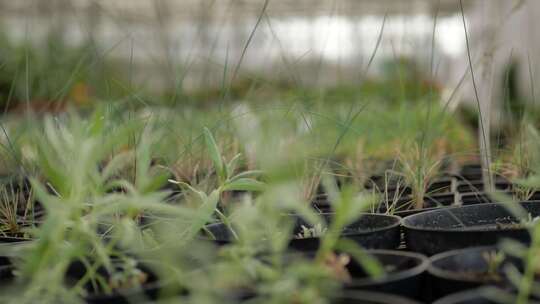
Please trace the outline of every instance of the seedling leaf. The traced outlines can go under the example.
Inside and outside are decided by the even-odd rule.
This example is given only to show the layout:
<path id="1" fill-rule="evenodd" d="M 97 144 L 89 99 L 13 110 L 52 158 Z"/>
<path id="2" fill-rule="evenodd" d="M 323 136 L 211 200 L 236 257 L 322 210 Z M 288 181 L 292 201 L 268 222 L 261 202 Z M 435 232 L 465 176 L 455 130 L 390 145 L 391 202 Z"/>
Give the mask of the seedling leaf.
<path id="1" fill-rule="evenodd" d="M 209 155 L 213 163 L 217 174 L 220 180 L 222 181 L 226 180 L 226 170 L 223 164 L 222 157 L 216 142 L 212 134 L 209 129 L 205 127 L 204 132 L 205 143 L 208 150 Z"/>
<path id="2" fill-rule="evenodd" d="M 235 180 L 225 184 L 222 188 L 223 191 L 255 191 L 253 192 L 263 191 L 265 188 L 265 184 L 261 182 L 254 179 L 248 178 L 239 178 Z"/>

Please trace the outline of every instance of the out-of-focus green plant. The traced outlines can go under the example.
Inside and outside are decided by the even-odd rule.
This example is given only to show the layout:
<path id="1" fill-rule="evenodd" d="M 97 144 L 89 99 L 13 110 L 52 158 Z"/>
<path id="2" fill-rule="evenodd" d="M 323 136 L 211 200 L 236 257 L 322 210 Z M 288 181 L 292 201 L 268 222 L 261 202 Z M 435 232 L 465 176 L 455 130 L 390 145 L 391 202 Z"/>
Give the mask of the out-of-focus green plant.
<path id="1" fill-rule="evenodd" d="M 536 150 L 538 147 L 537 142 L 540 141 L 540 135 L 537 130 L 532 124 L 523 122 L 521 126 L 520 131 L 507 150 L 502 151 L 500 156 L 492 165 L 495 173 L 506 178 L 510 181 L 514 183 L 514 189 L 515 195 L 518 200 L 528 200 L 534 193 L 538 189 L 529 182 L 523 183 L 522 181 L 532 176 L 538 176 L 536 164 L 540 163 L 539 155 Z"/>
<path id="2" fill-rule="evenodd" d="M 506 274 L 510 281 L 517 288 L 517 295 L 507 295 L 509 302 L 523 304 L 529 303 L 532 297 L 536 297 L 540 296 L 537 290 L 538 283 L 535 279 L 538 277 L 540 261 L 540 221 L 531 218 L 531 214 L 526 212 L 520 205 L 513 202 L 512 198 L 501 197 L 502 201 L 508 201 L 505 205 L 509 211 L 524 222 L 527 222 L 523 226 L 528 230 L 532 241 L 527 246 L 514 240 L 503 240 L 501 246 L 506 255 L 516 257 L 522 259 L 524 267 L 522 271 L 513 266 L 507 266 Z M 525 154 L 518 156 L 523 157 L 522 161 L 512 165 L 517 166 L 519 171 L 522 175 L 513 180 L 517 185 L 523 189 L 536 189 L 540 188 L 540 159 L 538 151 L 540 151 L 540 141 L 538 141 L 538 132 L 530 126 L 527 126 L 526 138 L 519 141 L 523 144 L 527 142 L 527 149 L 521 151 Z"/>
<path id="3" fill-rule="evenodd" d="M 340 237 L 342 230 L 360 216 L 373 202 L 370 197 L 360 196 L 351 188 L 340 192 L 333 180 L 325 182 L 335 214 L 327 231 L 322 237 L 321 249 L 311 257 L 292 255 L 287 251 L 289 241 L 294 235 L 295 218 L 287 215 L 293 213 L 303 218 L 311 225 L 324 223 L 323 219 L 311 208 L 303 202 L 298 172 L 292 168 L 296 168 L 299 163 L 306 164 L 296 159 L 304 154 L 283 156 L 277 153 L 282 146 L 276 134 L 260 128 L 261 123 L 243 133 L 253 151 L 260 152 L 256 163 L 264 168 L 264 178 L 268 182 L 261 193 L 256 198 L 248 197 L 233 204 L 218 207 L 216 201 L 223 189 L 260 190 L 260 183 L 253 180 L 236 184 L 230 182 L 241 180 L 231 173 L 231 162 L 224 159 L 210 131 L 206 129 L 204 133 L 205 144 L 213 165 L 219 183 L 214 190 L 207 194 L 189 185 L 178 182 L 195 193 L 197 200 L 204 204 L 211 202 L 219 219 L 229 229 L 230 243 L 222 248 L 205 271 L 198 272 L 190 288 L 191 300 L 210 303 L 227 299 L 236 302 L 239 297 L 247 297 L 250 303 L 327 303 L 326 299 L 339 290 L 340 282 L 339 274 L 343 271 L 342 259 L 334 255 L 336 250 L 348 253 L 366 268 L 367 272 L 373 275 L 379 275 L 383 272 L 379 264 L 368 255 L 355 243 Z M 328 175 L 326 169 L 318 167 L 321 176 Z M 288 145 L 286 151 L 291 151 L 296 145 Z M 253 172 L 248 171 L 240 174 L 252 176 Z M 202 287 L 195 282 L 204 282 Z"/>
<path id="4" fill-rule="evenodd" d="M 178 184 L 187 188 L 197 195 L 203 205 L 205 210 L 214 210 L 219 217 L 221 221 L 229 227 L 233 235 L 235 234 L 226 215 L 221 212 L 217 207 L 222 195 L 224 191 L 245 191 L 256 192 L 264 190 L 264 184 L 251 177 L 255 175 L 260 175 L 261 172 L 256 170 L 245 171 L 235 175 L 236 167 L 241 156 L 239 154 L 227 162 L 222 156 L 218 146 L 212 134 L 209 129 L 204 128 L 204 138 L 208 153 L 213 163 L 215 172 L 218 179 L 218 185 L 216 189 L 207 194 L 202 191 L 196 189 L 185 182 L 170 180 L 170 182 Z M 203 221 L 202 225 L 207 224 Z"/>
<path id="5" fill-rule="evenodd" d="M 0 111 L 29 107 L 37 112 L 54 112 L 64 109 L 66 103 L 79 106 L 87 106 L 96 101 L 96 97 L 108 99 L 113 98 L 120 98 L 132 91 L 123 81 L 124 77 L 122 69 L 118 63 L 105 58 L 106 50 L 102 50 L 92 41 L 87 41 L 78 46 L 73 46 L 69 44 L 61 32 L 53 30 L 40 41 L 36 42 L 13 43 L 7 36 L 0 33 Z"/>
<path id="6" fill-rule="evenodd" d="M 184 219 L 197 234 L 198 211 L 162 203 L 168 193 L 156 190 L 154 186 L 164 179 L 149 172 L 149 160 L 153 146 L 149 144 L 154 134 L 142 132 L 140 144 L 136 146 L 138 159 L 138 181 L 131 183 L 124 179 L 115 177 L 129 159 L 130 152 L 124 152 L 127 141 L 141 129 L 137 125 L 129 123 L 112 127 L 104 112 L 96 111 L 88 121 L 76 115 L 70 115 L 62 120 L 54 120 L 49 117 L 37 129 L 34 137 L 38 164 L 45 184 L 31 177 L 32 188 L 38 200 L 43 204 L 46 214 L 43 223 L 29 232 L 36 240 L 25 248 L 16 264 L 17 272 L 16 283 L 23 287 L 18 296 L 8 299 L 22 303 L 34 303 L 38 298 L 41 303 L 78 303 L 88 291 L 83 287 L 89 284 L 96 292 L 111 293 L 115 287 L 96 269 L 104 269 L 112 276 L 123 275 L 123 269 L 129 269 L 129 265 L 133 265 L 133 250 L 141 248 L 139 236 L 142 232 L 134 216 L 146 212 L 169 215 Z M 84 264 L 85 273 L 73 283 L 67 284 L 66 276 L 69 268 L 75 261 Z"/>
<path id="7" fill-rule="evenodd" d="M 384 273 L 380 264 L 355 243 L 340 237 L 342 229 L 360 216 L 360 211 L 372 202 L 367 197 L 357 197 L 352 189 L 340 194 L 335 186 L 331 186 L 336 212 L 328 229 L 321 237 L 321 248 L 313 256 L 294 253 L 287 251 L 289 242 L 294 236 L 293 229 L 295 225 L 294 217 L 285 215 L 293 211 L 315 226 L 325 221 L 300 202 L 286 199 L 293 197 L 297 188 L 292 185 L 280 185 L 270 183 L 261 195 L 254 200 L 249 199 L 230 207 L 230 224 L 234 229 L 237 237 L 231 238 L 231 243 L 221 248 L 213 264 L 207 267 L 207 272 L 196 273 L 197 281 L 202 277 L 203 286 L 191 285 L 192 299 L 209 303 L 220 301 L 233 304 L 242 298 L 251 303 L 330 303 L 329 299 L 339 293 L 341 285 L 346 282 L 347 274 L 346 265 L 350 256 L 363 266 L 370 275 L 376 276 Z M 338 256 L 334 253 L 338 250 L 344 253 Z"/>

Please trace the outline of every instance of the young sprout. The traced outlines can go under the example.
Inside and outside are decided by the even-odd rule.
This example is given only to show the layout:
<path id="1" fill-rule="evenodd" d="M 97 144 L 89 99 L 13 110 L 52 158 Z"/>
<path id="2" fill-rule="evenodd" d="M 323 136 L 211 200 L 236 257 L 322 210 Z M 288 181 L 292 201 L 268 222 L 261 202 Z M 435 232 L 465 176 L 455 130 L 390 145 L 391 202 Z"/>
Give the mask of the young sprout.
<path id="1" fill-rule="evenodd" d="M 496 221 L 495 224 L 498 229 L 502 229 L 506 230 L 511 229 L 526 229 L 533 228 L 539 221 L 540 223 L 540 216 L 534 217 L 533 217 L 531 213 L 527 213 L 527 217 L 526 218 L 522 218 L 517 222 L 506 222 L 508 221 L 500 222 Z"/>
<path id="2" fill-rule="evenodd" d="M 531 228 L 535 226 L 540 220 L 540 216 L 533 217 L 531 213 L 529 213 L 531 212 L 527 213 L 527 217 L 526 219 L 522 219 L 520 224 L 523 226 L 528 228 L 531 227 Z"/>
<path id="3" fill-rule="evenodd" d="M 488 267 L 487 272 L 488 275 L 495 277 L 499 277 L 499 269 L 506 257 L 506 256 L 503 251 L 498 251 L 492 250 L 494 251 L 490 251 L 482 253 L 482 256 L 486 262 Z"/>
<path id="4" fill-rule="evenodd" d="M 261 172 L 256 170 L 242 172 L 234 175 L 241 155 L 237 155 L 227 162 L 222 155 L 214 137 L 208 128 L 204 128 L 203 132 L 205 144 L 208 151 L 208 156 L 212 161 L 218 180 L 218 186 L 208 194 L 203 191 L 194 188 L 193 186 L 181 181 L 169 180 L 169 182 L 183 186 L 188 189 L 196 195 L 204 208 L 205 214 L 211 216 L 214 212 L 219 218 L 229 229 L 234 238 L 238 240 L 238 236 L 234 230 L 228 217 L 217 207 L 222 198 L 223 193 L 227 191 L 245 191 L 256 192 L 264 190 L 265 184 L 253 178 L 253 176 L 261 175 Z M 201 216 L 200 222 L 201 230 L 206 223 L 206 216 Z"/>
<path id="5" fill-rule="evenodd" d="M 114 273 L 109 279 L 109 287 L 113 290 L 122 290 L 133 288 L 140 286 L 146 282 L 148 278 L 148 275 L 137 267 L 137 261 L 133 259 L 128 259 L 123 265 L 123 271 L 119 271 Z"/>
<path id="6" fill-rule="evenodd" d="M 438 173 L 441 163 L 438 157 L 438 154 L 433 147 L 426 147 L 415 142 L 413 145 L 405 148 L 405 152 L 399 152 L 399 162 L 401 166 L 400 174 L 411 188 L 414 207 L 414 209 L 421 209 L 423 208 L 425 196 L 430 182 Z"/>
<path id="7" fill-rule="evenodd" d="M 350 256 L 346 254 L 340 254 L 330 253 L 325 257 L 324 265 L 328 267 L 331 271 L 335 278 L 344 283 L 350 283 L 352 280 L 351 274 L 346 267 L 350 262 L 351 260 Z"/>
<path id="8" fill-rule="evenodd" d="M 307 160 L 305 163 L 306 171 L 302 173 L 300 180 L 302 189 L 302 195 L 301 200 L 308 202 L 313 202 L 317 197 L 319 187 L 321 180 L 321 171 L 320 167 L 322 166 L 322 162 L 316 161 L 312 168 Z"/>
<path id="9" fill-rule="evenodd" d="M 538 143 L 540 136 L 537 129 L 531 124 L 523 122 L 517 139 L 509 150 L 502 154 L 498 162 L 493 165 L 493 169 L 498 175 L 502 176 L 512 182 L 515 198 L 520 201 L 529 200 L 539 187 L 534 183 L 530 183 L 524 182 L 530 177 L 536 174 L 537 167 L 540 162 L 538 151 Z"/>
<path id="10" fill-rule="evenodd" d="M 318 223 L 312 227 L 307 227 L 303 225 L 301 225 L 302 232 L 296 234 L 296 238 L 300 239 L 309 238 L 321 237 L 322 236 L 327 232 L 327 227 L 323 227 L 322 223 Z"/>
<path id="11" fill-rule="evenodd" d="M 28 200 L 26 200 L 23 193 L 19 190 L 16 190 L 12 187 L 4 186 L 0 188 L 0 234 L 3 236 L 9 236 L 11 237 L 22 236 L 22 228 L 21 222 L 28 214 L 29 205 L 24 203 Z M 22 211 L 22 215 L 18 214 Z"/>

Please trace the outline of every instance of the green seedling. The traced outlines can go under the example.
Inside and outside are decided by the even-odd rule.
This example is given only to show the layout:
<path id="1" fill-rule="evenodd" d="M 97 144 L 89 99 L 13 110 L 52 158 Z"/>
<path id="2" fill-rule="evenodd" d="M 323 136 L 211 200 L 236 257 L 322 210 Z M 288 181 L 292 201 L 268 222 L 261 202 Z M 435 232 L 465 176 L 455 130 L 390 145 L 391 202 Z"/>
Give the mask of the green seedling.
<path id="1" fill-rule="evenodd" d="M 137 262 L 132 259 L 128 259 L 123 265 L 123 269 L 120 271 L 114 273 L 109 279 L 109 285 L 112 290 L 124 290 L 141 286 L 143 284 L 147 281 L 148 275 L 137 267 Z"/>
<path id="2" fill-rule="evenodd" d="M 486 262 L 488 267 L 487 268 L 487 274 L 491 276 L 498 277 L 500 271 L 500 267 L 506 258 L 505 252 L 501 251 L 488 251 L 490 252 L 485 252 L 481 255 Z"/>
<path id="3" fill-rule="evenodd" d="M 428 148 L 415 143 L 405 148 L 405 152 L 401 152 L 398 154 L 399 158 L 400 170 L 397 174 L 403 177 L 407 184 L 411 187 L 412 191 L 413 205 L 414 209 L 422 209 L 424 204 L 424 199 L 426 195 L 429 183 L 438 175 L 441 162 L 432 147 Z"/>
<path id="4" fill-rule="evenodd" d="M 258 192 L 264 190 L 265 184 L 251 177 L 261 175 L 261 171 L 247 171 L 234 175 L 237 166 L 240 159 L 241 155 L 237 155 L 227 162 L 222 156 L 219 148 L 214 137 L 208 128 L 204 128 L 204 140 L 209 156 L 213 163 L 215 172 L 218 178 L 218 188 L 207 194 L 202 191 L 196 189 L 187 183 L 173 180 L 168 181 L 183 186 L 196 194 L 204 207 L 205 214 L 211 216 L 213 212 L 218 215 L 219 219 L 229 228 L 234 238 L 238 239 L 238 236 L 234 230 L 228 217 L 217 207 L 223 192 L 228 191 L 243 191 Z M 207 222 L 208 216 L 201 216 L 199 224 L 201 230 Z"/>
<path id="5" fill-rule="evenodd" d="M 12 186 L 4 186 L 0 188 L 0 235 L 7 237 L 28 237 L 27 233 L 23 231 L 31 222 L 30 218 L 31 216 L 31 208 L 32 194 L 27 198 L 25 198 L 23 193 L 19 190 L 15 190 Z"/>
<path id="6" fill-rule="evenodd" d="M 327 228 L 322 226 L 322 224 L 319 223 L 309 228 L 303 225 L 301 225 L 301 227 L 302 231 L 300 233 L 296 234 L 296 238 L 300 239 L 309 238 L 314 238 L 323 236 L 327 232 Z"/>

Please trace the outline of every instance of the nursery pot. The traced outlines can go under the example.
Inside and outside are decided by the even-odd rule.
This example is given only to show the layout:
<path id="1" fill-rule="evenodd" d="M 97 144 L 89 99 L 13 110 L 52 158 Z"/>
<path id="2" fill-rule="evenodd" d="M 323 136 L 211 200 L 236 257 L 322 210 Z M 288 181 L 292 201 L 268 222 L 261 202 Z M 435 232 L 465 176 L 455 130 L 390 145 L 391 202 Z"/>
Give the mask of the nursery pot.
<path id="1" fill-rule="evenodd" d="M 442 178 L 436 179 L 431 182 L 428 187 L 426 192 L 430 194 L 439 194 L 452 192 L 452 187 L 455 180 L 454 178 L 448 177 L 444 177 Z"/>
<path id="2" fill-rule="evenodd" d="M 424 198 L 424 207 L 421 209 L 414 209 L 402 210 L 398 209 L 394 214 L 398 216 L 403 217 L 428 211 L 437 209 L 442 207 L 446 207 L 450 206 L 454 204 L 456 200 L 456 193 L 442 193 L 440 194 L 435 194 L 429 195 Z M 411 200 L 409 197 L 409 203 Z"/>
<path id="3" fill-rule="evenodd" d="M 158 278 L 154 272 L 150 270 L 147 263 L 140 263 L 137 267 L 147 275 L 146 281 L 139 287 L 134 287 L 124 288 L 114 291 L 110 294 L 106 294 L 98 290 L 94 290 L 89 283 L 85 287 L 88 293 L 84 298 L 85 302 L 89 304 L 117 304 L 140 303 L 146 303 L 157 299 L 160 291 L 164 284 Z M 66 280 L 68 283 L 72 280 L 77 280 L 84 276 L 86 269 L 82 263 L 78 262 L 74 262 L 69 266 L 66 276 Z M 100 268 L 96 271 L 101 274 L 102 274 L 107 280 L 110 276 L 104 268 Z"/>
<path id="4" fill-rule="evenodd" d="M 400 217 L 388 215 L 374 214 L 365 213 L 356 221 L 346 227 L 341 233 L 341 237 L 345 237 L 354 241 L 364 248 L 373 249 L 394 249 L 398 247 L 401 241 L 400 228 Z M 300 217 L 292 215 L 296 223 L 293 231 L 293 235 L 288 248 L 303 252 L 309 252 L 316 251 L 319 247 L 320 241 L 320 237 L 312 237 L 298 238 L 298 235 L 302 233 L 302 226 L 309 227 L 309 225 Z M 205 226 L 206 228 L 213 236 L 212 240 L 219 245 L 225 245 L 231 242 L 231 235 L 228 227 L 222 223 L 216 223 Z M 323 213 L 322 216 L 327 222 L 331 221 L 332 213 Z"/>
<path id="5" fill-rule="evenodd" d="M 373 291 L 404 296 L 409 298 L 416 299 L 422 298 L 422 289 L 424 281 L 424 276 L 429 264 L 428 258 L 423 255 L 411 252 L 390 250 L 368 250 L 367 252 L 379 261 L 384 268 L 386 273 L 382 277 L 376 278 L 372 278 L 366 273 L 361 265 L 352 259 L 347 268 L 352 278 L 351 282 L 345 286 L 346 290 L 354 290 Z"/>
<path id="6" fill-rule="evenodd" d="M 432 304 L 496 304 L 500 303 L 501 297 L 491 288 L 487 287 L 485 288 L 481 288 L 454 293 L 439 299 Z M 503 299 L 507 303 L 515 303 L 515 300 L 511 294 L 509 299 Z M 539 304 L 538 300 L 529 300 L 528 303 L 531 304 Z M 493 299 L 496 299 L 500 301 L 494 301 Z"/>
<path id="7" fill-rule="evenodd" d="M 414 215 L 407 217 L 402 220 L 407 248 L 413 251 L 431 255 L 445 251 L 469 247 L 494 245 L 503 238 L 511 238 L 526 243 L 530 242 L 530 236 L 526 228 L 520 224 L 521 219 L 514 217 L 502 203 L 494 203 L 465 206 L 444 208 Z M 540 203 L 534 202 L 519 203 L 533 218 L 540 215 Z"/>
<path id="8" fill-rule="evenodd" d="M 389 199 L 392 199 L 398 197 L 410 196 L 413 191 L 411 187 L 404 184 L 400 184 L 395 181 L 389 181 L 389 184 L 385 184 L 383 179 L 381 182 L 380 180 L 377 182 L 373 182 L 366 188 L 369 189 L 375 188 L 386 197 Z M 438 179 L 434 179 L 426 188 L 426 193 L 431 195 L 446 194 L 452 191 L 454 180 L 452 177 L 443 177 Z"/>
<path id="9" fill-rule="evenodd" d="M 494 196 L 489 193 L 483 192 L 471 192 L 469 193 L 464 193 L 460 194 L 460 201 L 463 206 L 478 204 L 485 203 L 494 203 L 498 202 L 494 197 Z M 512 197 L 513 193 L 509 191 L 497 191 L 496 193 L 510 197 Z"/>
<path id="10" fill-rule="evenodd" d="M 478 180 L 482 179 L 482 165 L 479 163 L 470 163 L 462 166 L 456 176 L 458 179 L 465 180 L 473 181 L 474 180 Z"/>
<path id="11" fill-rule="evenodd" d="M 400 217 L 388 215 L 365 213 L 360 216 L 355 222 L 345 227 L 340 236 L 350 239 L 354 241 L 364 248 L 369 249 L 393 249 L 398 248 L 401 240 L 400 229 Z M 302 226 L 310 227 L 302 218 L 297 217 L 296 225 L 294 229 L 294 235 L 289 244 L 289 248 L 305 252 L 315 251 L 319 248 L 320 238 L 316 237 L 299 238 L 298 235 L 302 233 Z M 325 213 L 321 215 L 328 223 L 332 220 L 333 213 Z"/>
<path id="12" fill-rule="evenodd" d="M 29 238 L 18 237 L 4 236 L 0 236 L 0 243 L 9 243 L 11 244 L 29 242 L 33 240 Z"/>
<path id="13" fill-rule="evenodd" d="M 518 262 L 514 259 L 507 257 L 495 265 L 491 265 L 496 269 L 490 269 L 490 263 L 496 263 L 492 260 L 490 261 L 490 255 L 499 252 L 496 246 L 483 246 L 449 251 L 435 255 L 430 258 L 430 265 L 428 269 L 431 295 L 431 299 L 436 299 L 450 294 L 470 289 L 474 289 L 484 285 L 504 287 L 507 282 L 503 270 L 505 266 L 511 263 L 517 266 Z"/>
<path id="14" fill-rule="evenodd" d="M 334 297 L 331 301 L 332 304 L 399 304 L 417 304 L 420 303 L 410 299 L 395 295 L 387 294 L 379 292 L 355 291 L 347 291 L 340 295 Z"/>
<path id="15" fill-rule="evenodd" d="M 4 231 L 0 236 L 0 244 L 4 243 L 14 245 L 21 243 L 32 241 L 33 239 L 21 231 L 25 231 L 22 229 L 27 229 L 33 226 L 38 226 L 41 222 L 34 220 L 19 220 L 17 225 L 19 226 L 19 232 L 12 232 Z"/>
<path id="16" fill-rule="evenodd" d="M 142 303 L 148 303 L 157 300 L 160 291 L 165 285 L 157 277 L 157 276 L 144 265 L 140 265 L 137 267 L 147 275 L 147 280 L 139 287 L 133 287 L 120 289 L 109 294 L 94 289 L 89 282 L 84 287 L 88 293 L 81 298 L 85 303 L 92 304 L 119 304 Z M 65 283 L 70 285 L 82 278 L 85 274 L 86 269 L 81 262 L 74 262 L 68 268 L 65 279 Z M 7 284 L 15 283 L 14 266 L 11 265 L 0 266 L 0 283 Z M 96 273 L 103 275 L 106 279 L 110 278 L 104 268 L 98 268 Z"/>
<path id="17" fill-rule="evenodd" d="M 369 177 L 365 183 L 363 188 L 370 189 L 377 189 L 382 191 L 386 188 L 390 191 L 394 191 L 390 189 L 395 189 L 399 187 L 402 190 L 408 187 L 404 187 L 403 182 L 403 177 L 393 174 L 377 174 Z M 387 167 L 389 169 L 393 167 L 393 166 L 390 162 Z M 405 191 L 411 191 L 409 189 Z"/>
<path id="18" fill-rule="evenodd" d="M 456 187 L 457 192 L 462 193 L 481 192 L 485 192 L 485 186 L 483 180 L 476 180 L 472 181 L 469 180 L 465 181 L 459 181 Z M 507 191 L 511 190 L 512 186 L 508 180 L 501 178 L 497 178 L 494 182 L 494 189 L 501 191 Z"/>

